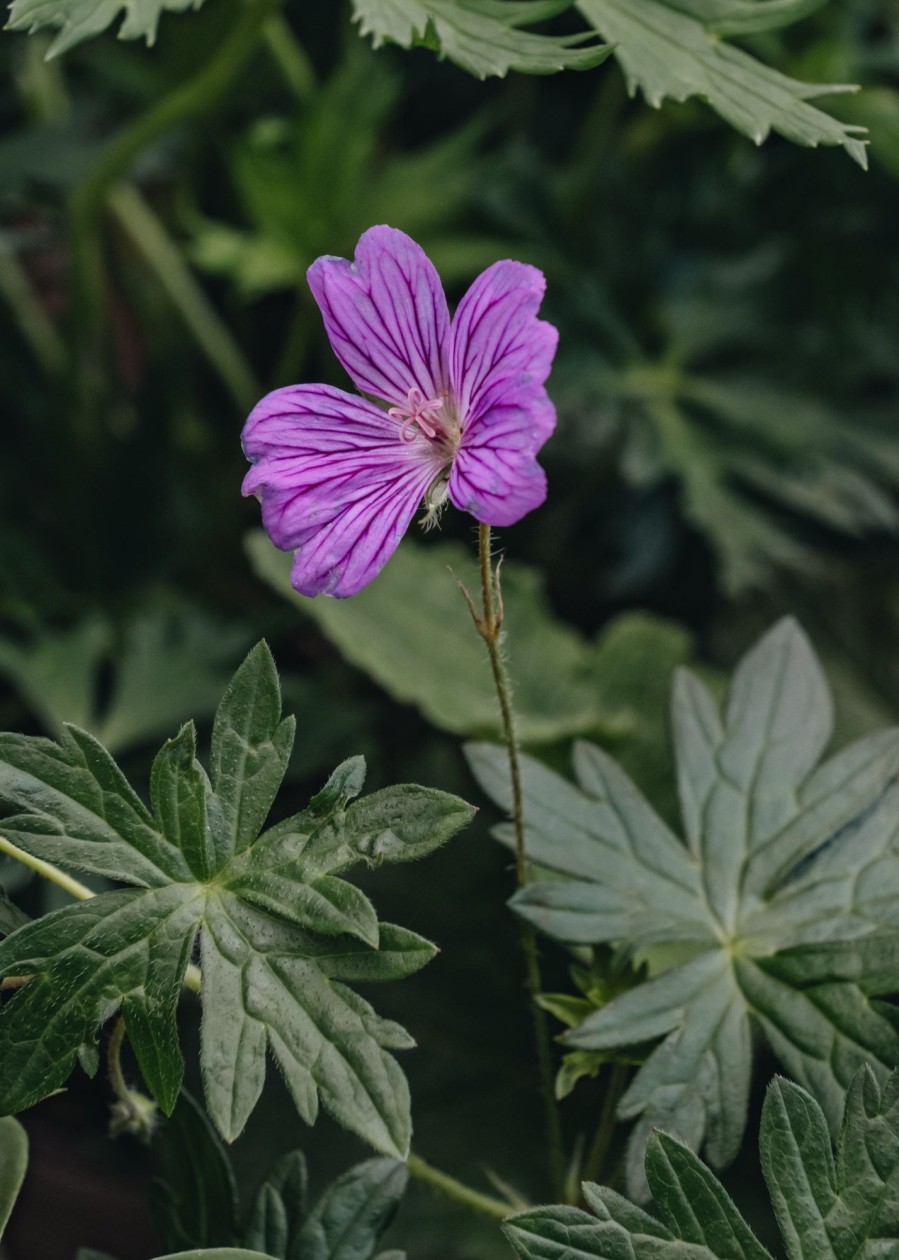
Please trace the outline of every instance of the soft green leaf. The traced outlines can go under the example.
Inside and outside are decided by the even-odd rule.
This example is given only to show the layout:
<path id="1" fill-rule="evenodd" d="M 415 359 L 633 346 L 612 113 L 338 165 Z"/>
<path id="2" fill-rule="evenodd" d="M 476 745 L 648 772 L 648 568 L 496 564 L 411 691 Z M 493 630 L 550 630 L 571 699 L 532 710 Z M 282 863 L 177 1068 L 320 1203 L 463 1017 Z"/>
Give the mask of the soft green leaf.
<path id="1" fill-rule="evenodd" d="M 198 880 L 207 880 L 217 865 L 212 847 L 206 808 L 211 791 L 207 775 L 196 758 L 196 733 L 193 723 L 188 723 L 176 738 L 167 742 L 154 761 L 151 774 L 150 793 L 152 808 L 163 832 L 183 853 L 192 872 Z"/>
<path id="2" fill-rule="evenodd" d="M 307 1172 L 305 1159 L 301 1151 L 293 1151 L 282 1157 L 268 1173 L 259 1188 L 254 1203 L 249 1223 L 243 1241 L 247 1246 L 262 1250 L 279 1260 L 296 1260 L 295 1241 L 299 1236 L 306 1210 L 307 1186 Z"/>
<path id="3" fill-rule="evenodd" d="M 36 629 L 25 638 L 0 637 L 0 668 L 48 733 L 58 737 L 67 722 L 89 731 L 113 754 L 167 734 L 189 711 L 198 719 L 211 714 L 250 636 L 243 626 L 224 623 L 181 599 L 178 603 L 166 602 L 135 615 L 118 635 L 106 621 L 93 615 L 64 630 Z"/>
<path id="4" fill-rule="evenodd" d="M 229 1158 L 203 1109 L 183 1090 L 174 1111 L 155 1136 L 154 1149 L 160 1161 L 161 1173 L 154 1183 L 152 1204 L 154 1224 L 165 1246 L 176 1247 L 231 1245 L 236 1241 L 237 1190 Z"/>
<path id="5" fill-rule="evenodd" d="M 589 69 L 601 63 L 611 50 L 603 45 L 582 46 L 590 37 L 588 32 L 573 36 L 553 37 L 522 31 L 520 27 L 543 21 L 570 7 L 571 0 L 353 0 L 354 12 L 362 34 L 372 36 L 376 47 L 387 39 L 407 48 L 424 42 L 481 79 L 494 75 L 504 76 L 510 70 L 543 75 L 565 69 Z"/>
<path id="6" fill-rule="evenodd" d="M 10 10 L 9 29 L 33 31 L 46 27 L 62 28 L 49 49 L 50 55 L 57 55 L 104 31 L 124 12 L 124 18 L 119 29 L 119 37 L 124 39 L 143 38 L 150 44 L 154 43 L 159 19 L 164 11 L 182 12 L 196 4 L 196 0 L 138 0 L 127 3 L 123 0 L 49 0 L 14 0 Z"/>
<path id="7" fill-rule="evenodd" d="M 392 1221 L 407 1184 L 408 1174 L 405 1164 L 383 1158 L 370 1160 L 354 1167 L 331 1184 L 317 1202 L 285 1260 L 371 1260 L 382 1236 Z"/>
<path id="8" fill-rule="evenodd" d="M 30 917 L 10 900 L 4 888 L 0 885 L 0 935 L 7 935 L 30 921 Z"/>
<path id="9" fill-rule="evenodd" d="M 179 1252 L 157 1258 L 160 1260 L 271 1260 L 271 1258 L 259 1252 L 237 1248 L 226 1247 L 222 1248 L 214 1248 Z"/>
<path id="10" fill-rule="evenodd" d="M 347 659 L 369 674 L 397 700 L 414 703 L 435 726 L 462 734 L 500 732 L 500 722 L 487 660 L 455 578 L 476 590 L 479 579 L 471 552 L 456 544 L 421 546 L 407 540 L 376 581 L 350 601 L 310 600 L 297 595 L 290 585 L 291 558 L 275 549 L 261 530 L 248 536 L 247 545 L 255 572 L 320 627 Z M 655 731 L 649 734 L 645 708 L 660 687 L 666 687 L 673 668 L 689 659 L 690 642 L 681 627 L 639 613 L 612 621 L 594 645 L 550 613 L 537 571 L 511 563 L 503 566 L 503 596 L 508 622 L 515 627 L 515 641 L 510 663 L 519 732 L 525 742 L 542 742 L 599 730 L 608 738 L 638 747 L 644 761 L 651 760 Z"/>
<path id="11" fill-rule="evenodd" d="M 28 1138 L 22 1126 L 13 1117 L 2 1117 L 0 1121 L 0 1237 L 2 1237 L 23 1182 L 27 1168 L 28 1158 Z"/>
<path id="12" fill-rule="evenodd" d="M 752 31 L 752 9 L 764 14 L 765 4 L 746 5 L 672 2 L 668 0 L 578 0 L 577 8 L 597 32 L 612 45 L 632 93 L 641 88 L 648 102 L 657 108 L 666 97 L 681 102 L 694 95 L 707 100 L 722 117 L 760 145 L 772 130 L 804 146 L 839 145 L 863 168 L 867 165 L 866 146 L 859 136 L 865 128 L 840 122 L 807 102 L 819 96 L 854 90 L 846 85 L 807 84 L 788 77 L 721 39 L 721 33 Z M 696 15 L 708 14 L 709 25 Z"/>
<path id="13" fill-rule="evenodd" d="M 0 670 L 17 689 L 45 728 L 57 734 L 66 721 L 88 728 L 93 711 L 96 670 L 109 642 L 109 628 L 100 620 L 92 616 L 63 631 L 45 630 L 25 642 L 0 637 Z"/>
<path id="14" fill-rule="evenodd" d="M 252 650 L 232 681 L 217 711 L 212 732 L 211 775 L 217 806 L 215 825 L 219 836 L 220 857 L 228 857 L 243 849 L 253 841 L 264 823 L 285 774 L 293 743 L 295 724 L 293 717 L 282 720 L 280 686 L 274 661 L 266 644 L 261 643 Z"/>
<path id="15" fill-rule="evenodd" d="M 82 732 L 66 730 L 61 746 L 36 737 L 0 736 L 0 796 L 29 811 L 0 824 L 26 850 L 139 886 L 94 897 L 21 927 L 0 944 L 0 975 L 29 977 L 0 1013 L 0 1111 L 12 1112 L 35 1103 L 65 1081 L 83 1045 L 93 1043 L 98 1027 L 120 1007 L 137 1060 L 149 1088 L 168 1114 L 176 1101 L 183 1071 L 175 1008 L 198 932 L 203 970 L 201 1061 L 207 1105 L 217 1129 L 230 1141 L 239 1134 L 262 1089 L 269 1046 L 302 1116 L 311 1124 L 321 1101 L 340 1122 L 391 1156 L 406 1153 L 410 1130 L 408 1087 L 390 1051 L 413 1044 L 403 1029 L 377 1014 L 343 982 L 406 976 L 433 957 L 434 947 L 414 933 L 379 922 L 368 897 L 338 876 L 353 864 L 419 858 L 447 840 L 474 812 L 456 796 L 404 785 L 349 803 L 361 787 L 365 769 L 357 759 L 344 764 L 303 813 L 257 837 L 284 771 L 294 727 L 280 718 L 280 698 L 272 657 L 261 644 L 240 668 L 220 707 L 213 734 L 211 784 L 194 756 L 194 734 L 190 726 L 166 746 L 154 765 L 151 815 L 103 748 Z"/>
<path id="16" fill-rule="evenodd" d="M 759 1030 L 793 1075 L 814 1091 L 835 1131 L 850 1078 L 863 1060 L 882 1078 L 899 1059 L 899 1016 L 874 996 L 899 990 L 899 951 L 894 933 L 899 924 L 899 844 L 896 825 L 899 731 L 880 732 L 818 763 L 831 736 L 832 707 L 828 688 L 809 643 L 794 621 L 779 623 L 744 659 L 735 673 L 724 715 L 700 680 L 682 672 L 673 687 L 672 721 L 686 844 L 677 839 L 615 764 L 595 747 L 575 746 L 576 787 L 531 758 L 522 763 L 527 856 L 557 876 L 530 883 L 513 898 L 513 907 L 538 929 L 565 942 L 590 945 L 613 941 L 656 958 L 654 978 L 614 998 L 586 1016 L 564 1039 L 575 1050 L 608 1053 L 660 1038 L 619 1102 L 619 1119 L 637 1119 L 628 1154 L 629 1183 L 634 1194 L 645 1194 L 642 1152 L 654 1126 L 672 1131 L 720 1168 L 735 1158 L 745 1130 L 754 1030 Z M 468 751 L 472 767 L 487 793 L 507 811 L 512 803 L 504 750 L 477 744 Z M 509 827 L 502 826 L 498 838 L 510 843 Z"/>
<path id="17" fill-rule="evenodd" d="M 893 1073 L 881 1090 L 870 1070 L 862 1066 L 851 1083 L 847 1096 L 837 1158 L 833 1154 L 827 1122 L 815 1099 L 798 1085 L 777 1078 L 769 1087 L 762 1114 L 760 1142 L 763 1169 L 789 1260 L 870 1260 L 896 1256 L 899 1240 L 899 1078 Z M 687 1146 L 661 1131 L 650 1139 L 646 1157 L 646 1176 L 664 1223 L 630 1204 L 611 1189 L 587 1183 L 582 1187 L 589 1212 L 569 1207 L 539 1207 L 506 1220 L 503 1227 L 520 1260 L 771 1260 L 769 1252 L 757 1239 L 720 1183 Z"/>

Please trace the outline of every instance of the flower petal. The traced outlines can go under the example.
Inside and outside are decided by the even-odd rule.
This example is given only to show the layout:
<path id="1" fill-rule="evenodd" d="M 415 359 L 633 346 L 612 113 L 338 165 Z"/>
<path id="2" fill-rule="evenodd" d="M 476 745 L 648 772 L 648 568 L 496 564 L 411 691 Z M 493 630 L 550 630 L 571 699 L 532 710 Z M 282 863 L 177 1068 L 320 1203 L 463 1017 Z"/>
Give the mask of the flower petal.
<path id="1" fill-rule="evenodd" d="M 451 329 L 450 380 L 463 428 L 461 443 L 449 481 L 449 495 L 455 505 L 488 524 L 510 525 L 541 504 L 546 496 L 546 478 L 534 456 L 555 428 L 555 410 L 543 386 L 550 370 L 558 339 L 556 328 L 536 317 L 545 288 L 544 276 L 535 267 L 504 260 L 488 268 L 472 285 L 460 303 Z"/>
<path id="2" fill-rule="evenodd" d="M 356 593 L 376 576 L 398 545 L 428 489 L 444 465 L 426 438 L 406 443 L 399 440 L 397 424 L 373 404 L 328 386 L 313 385 L 282 388 L 266 396 L 251 413 L 243 432 L 244 451 L 254 465 L 244 479 L 243 493 L 260 495 L 264 525 L 276 547 L 296 552 L 291 584 L 303 595 L 331 594 L 342 598 Z"/>
<path id="3" fill-rule="evenodd" d="M 410 389 L 418 389 L 426 399 L 437 397 L 445 390 L 447 378 L 446 357 L 450 325 L 446 301 L 438 273 L 421 248 L 407 234 L 383 225 L 366 230 L 357 246 L 354 262 L 328 256 L 317 259 L 307 271 L 311 291 L 322 312 L 333 350 L 359 390 L 400 407 L 406 403 Z"/>

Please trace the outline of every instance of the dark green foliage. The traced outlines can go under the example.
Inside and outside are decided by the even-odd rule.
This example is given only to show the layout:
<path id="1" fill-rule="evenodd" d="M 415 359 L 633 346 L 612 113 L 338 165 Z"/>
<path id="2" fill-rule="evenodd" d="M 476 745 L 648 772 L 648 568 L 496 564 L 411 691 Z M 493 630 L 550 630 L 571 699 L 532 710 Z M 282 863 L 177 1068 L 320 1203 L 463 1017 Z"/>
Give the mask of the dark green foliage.
<path id="1" fill-rule="evenodd" d="M 403 1154 L 408 1146 L 410 1125 L 406 1081 L 389 1051 L 413 1044 L 403 1028 L 376 1015 L 344 982 L 398 978 L 427 963 L 435 948 L 415 934 L 379 921 L 366 895 L 337 875 L 357 862 L 406 861 L 429 853 L 472 817 L 470 808 L 453 796 L 410 786 L 388 789 L 348 804 L 362 787 L 363 765 L 347 762 L 305 812 L 259 834 L 283 778 L 293 739 L 293 718 L 281 720 L 277 672 L 263 643 L 249 655 L 224 696 L 213 728 L 210 776 L 196 760 L 194 729 L 189 725 L 157 755 L 151 779 L 152 813 L 140 801 L 105 750 L 86 733 L 67 727 L 59 744 L 35 737 L 0 736 L 0 796 L 25 812 L 3 822 L 2 833 L 32 854 L 139 887 L 106 893 L 23 926 L 0 946 L 0 973 L 31 978 L 9 1001 L 0 1017 L 0 1105 L 7 1114 L 30 1106 L 64 1082 L 81 1047 L 120 1006 L 145 1081 L 165 1112 L 172 1112 L 183 1072 L 176 1021 L 177 1000 L 198 932 L 203 972 L 202 1069 L 209 1115 L 228 1141 L 239 1135 L 263 1087 L 266 1045 L 276 1057 L 301 1116 L 312 1124 L 321 1098 L 336 1118 L 383 1150 Z"/>
<path id="2" fill-rule="evenodd" d="M 777 1080 L 768 1088 L 759 1138 L 765 1176 L 789 1260 L 868 1260 L 899 1255 L 899 1077 L 891 1075 L 881 1090 L 871 1072 L 862 1067 L 850 1087 L 835 1161 L 824 1113 L 810 1094 L 790 1081 Z M 761 1245 L 722 1186 L 687 1146 L 661 1131 L 651 1137 L 646 1156 L 646 1176 L 663 1221 L 645 1213 L 605 1187 L 585 1183 L 584 1194 L 590 1213 L 571 1207 L 538 1208 L 514 1217 L 503 1227 L 521 1260 L 704 1260 L 770 1260 L 770 1252 Z"/>
<path id="3" fill-rule="evenodd" d="M 154 1187 L 153 1213 L 160 1236 L 168 1247 L 179 1247 L 229 1245 L 235 1242 L 237 1225 L 237 1189 L 228 1155 L 204 1111 L 186 1091 L 182 1090 L 177 1104 L 164 1126 L 155 1145 L 160 1159 L 159 1175 Z"/>
<path id="4" fill-rule="evenodd" d="M 409 1178 L 404 1164 L 388 1158 L 375 1158 L 354 1166 L 328 1186 L 310 1209 L 308 1202 L 306 1161 L 301 1151 L 292 1151 L 284 1156 L 264 1175 L 242 1225 L 229 1157 L 203 1115 L 188 1096 L 184 1094 L 158 1140 L 164 1170 L 157 1197 L 156 1215 L 161 1235 L 167 1246 L 242 1246 L 278 1260 L 372 1260 L 382 1236 L 393 1219 Z"/>
<path id="5" fill-rule="evenodd" d="M 808 641 L 795 623 L 786 620 L 770 631 L 739 665 L 731 685 L 724 721 L 709 691 L 697 678 L 681 670 L 673 687 L 672 720 L 685 843 L 676 838 L 614 762 L 593 746 L 581 743 L 574 751 L 578 788 L 535 761 L 525 761 L 524 784 L 528 856 L 556 877 L 529 883 L 511 902 L 540 932 L 581 946 L 615 942 L 649 963 L 653 977 L 593 1010 L 564 1038 L 570 1047 L 601 1054 L 661 1038 L 618 1105 L 620 1118 L 638 1120 L 628 1153 L 630 1192 L 644 1195 L 643 1154 L 650 1132 L 658 1126 L 676 1134 L 722 1168 L 734 1159 L 743 1141 L 756 1033 L 760 1031 L 792 1075 L 814 1091 L 835 1133 L 850 1079 L 861 1062 L 869 1059 L 881 1078 L 899 1061 L 899 1022 L 894 1008 L 873 998 L 899 990 L 899 921 L 894 890 L 899 882 L 896 818 L 899 731 L 880 731 L 818 764 L 832 731 L 831 696 Z M 475 744 L 469 759 L 484 788 L 506 809 L 509 804 L 508 773 L 502 749 Z M 512 843 L 508 825 L 499 838 Z"/>

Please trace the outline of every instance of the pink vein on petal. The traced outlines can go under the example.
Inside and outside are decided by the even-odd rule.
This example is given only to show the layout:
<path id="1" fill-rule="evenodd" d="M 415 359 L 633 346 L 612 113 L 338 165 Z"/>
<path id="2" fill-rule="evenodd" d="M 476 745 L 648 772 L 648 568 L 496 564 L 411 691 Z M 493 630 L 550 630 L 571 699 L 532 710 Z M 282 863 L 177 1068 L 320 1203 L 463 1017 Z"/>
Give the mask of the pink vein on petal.
<path id="1" fill-rule="evenodd" d="M 377 574 L 398 545 L 431 483 L 443 465 L 426 439 L 400 443 L 396 423 L 371 403 L 325 385 L 287 387 L 266 396 L 251 413 L 244 431 L 244 449 L 253 466 L 244 479 L 243 492 L 260 496 L 264 526 L 277 547 L 297 551 L 291 582 L 302 595 L 328 594 L 343 597 L 355 594 Z"/>
<path id="2" fill-rule="evenodd" d="M 372 227 L 360 238 L 353 263 L 334 257 L 318 258 L 307 271 L 310 288 L 321 310 L 333 350 L 359 390 L 395 405 L 404 405 L 412 388 L 418 389 L 428 399 L 445 391 L 447 378 L 446 354 L 451 323 L 440 277 L 420 246 L 404 233 L 385 226 Z"/>
<path id="3" fill-rule="evenodd" d="M 559 335 L 553 326 L 536 318 L 545 288 L 544 276 L 536 268 L 512 261 L 500 261 L 477 278 L 461 301 L 452 324 L 449 364 L 451 385 L 463 418 L 462 440 L 449 480 L 449 494 L 454 504 L 487 524 L 500 526 L 512 524 L 545 501 L 547 479 L 534 457 L 555 428 L 555 410 L 543 386 L 551 367 Z"/>

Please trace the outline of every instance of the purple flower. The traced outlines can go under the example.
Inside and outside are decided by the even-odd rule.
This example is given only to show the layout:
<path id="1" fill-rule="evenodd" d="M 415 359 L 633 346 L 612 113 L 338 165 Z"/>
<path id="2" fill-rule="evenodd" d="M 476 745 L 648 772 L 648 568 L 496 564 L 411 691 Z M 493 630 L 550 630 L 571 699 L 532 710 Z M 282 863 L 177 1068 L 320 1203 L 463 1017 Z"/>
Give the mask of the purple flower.
<path id="1" fill-rule="evenodd" d="M 254 408 L 243 431 L 243 447 L 253 466 L 243 482 L 243 493 L 260 496 L 264 526 L 277 547 L 296 551 L 291 584 L 304 595 L 352 596 L 375 577 L 397 547 L 420 504 L 426 508 L 425 524 L 432 524 L 445 498 L 483 523 L 508 526 L 544 502 L 546 477 L 534 457 L 554 429 L 556 412 L 544 389 L 557 343 L 557 331 L 536 317 L 546 284 L 540 270 L 514 261 L 498 261 L 479 276 L 463 298 L 452 321 L 437 271 L 417 243 L 398 230 L 378 225 L 361 236 L 353 263 L 332 256 L 317 259 L 307 275 L 334 351 L 361 394 L 383 401 L 386 407 L 326 385 L 296 385 L 272 391 Z"/>

